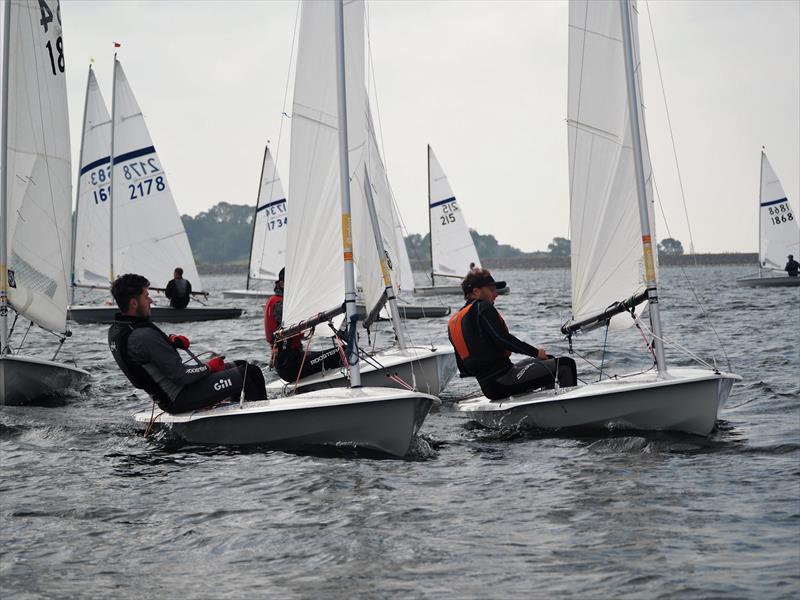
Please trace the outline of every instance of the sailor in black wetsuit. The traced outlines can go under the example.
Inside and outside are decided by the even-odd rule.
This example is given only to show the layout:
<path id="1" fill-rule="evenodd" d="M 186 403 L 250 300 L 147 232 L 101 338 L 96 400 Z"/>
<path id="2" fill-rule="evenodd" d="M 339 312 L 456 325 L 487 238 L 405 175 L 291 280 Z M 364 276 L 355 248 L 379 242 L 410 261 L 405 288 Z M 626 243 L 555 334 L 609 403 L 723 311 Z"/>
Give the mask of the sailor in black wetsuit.
<path id="1" fill-rule="evenodd" d="M 187 306 L 191 298 L 192 288 L 191 284 L 188 280 L 183 278 L 183 269 L 177 266 L 174 271 L 174 278 L 168 282 L 165 291 L 165 295 L 170 302 L 171 307 L 177 309 L 182 309 Z"/>
<path id="2" fill-rule="evenodd" d="M 244 384 L 245 399 L 250 400 L 267 399 L 263 374 L 258 366 L 241 361 L 226 365 L 224 357 L 218 356 L 204 364 L 184 365 L 176 348 L 188 350 L 190 340 L 180 335 L 167 335 L 150 321 L 149 281 L 140 275 L 126 274 L 117 278 L 110 290 L 122 312 L 117 313 L 108 334 L 109 347 L 119 367 L 136 388 L 145 390 L 164 411 L 171 413 L 187 412 L 215 404 L 227 398 L 239 399 Z"/>
<path id="3" fill-rule="evenodd" d="M 495 282 L 488 270 L 477 268 L 471 270 L 462 282 L 462 288 L 467 302 L 463 308 L 450 318 L 448 325 L 449 338 L 456 351 L 456 360 L 461 376 L 475 376 L 483 392 L 491 400 L 501 399 L 539 387 L 554 388 L 556 379 L 561 387 L 575 386 L 577 382 L 576 366 L 573 360 L 567 357 L 553 357 L 547 354 L 543 348 L 536 348 L 511 335 L 503 319 L 494 306 L 497 290 L 506 286 L 505 281 Z M 508 359 L 513 352 L 534 357 L 514 364 Z"/>
<path id="4" fill-rule="evenodd" d="M 788 260 L 784 269 L 787 273 L 789 277 L 798 277 L 798 273 L 800 270 L 800 263 L 794 259 L 793 255 L 788 255 Z"/>

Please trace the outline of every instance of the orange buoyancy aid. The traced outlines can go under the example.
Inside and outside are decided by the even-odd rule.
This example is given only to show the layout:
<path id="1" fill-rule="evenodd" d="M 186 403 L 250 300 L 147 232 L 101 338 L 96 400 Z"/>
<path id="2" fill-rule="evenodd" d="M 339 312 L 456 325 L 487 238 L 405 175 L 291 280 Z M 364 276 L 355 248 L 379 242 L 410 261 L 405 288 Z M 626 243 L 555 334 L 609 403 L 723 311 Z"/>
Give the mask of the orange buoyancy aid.
<path id="1" fill-rule="evenodd" d="M 471 301 L 451 317 L 448 322 L 448 332 L 450 340 L 457 354 L 457 362 L 462 375 L 471 375 L 478 376 L 511 365 L 508 359 L 512 352 L 498 346 L 486 332 L 482 331 L 479 322 L 480 301 Z M 504 320 L 500 317 L 501 325 L 507 334 L 508 330 Z"/>

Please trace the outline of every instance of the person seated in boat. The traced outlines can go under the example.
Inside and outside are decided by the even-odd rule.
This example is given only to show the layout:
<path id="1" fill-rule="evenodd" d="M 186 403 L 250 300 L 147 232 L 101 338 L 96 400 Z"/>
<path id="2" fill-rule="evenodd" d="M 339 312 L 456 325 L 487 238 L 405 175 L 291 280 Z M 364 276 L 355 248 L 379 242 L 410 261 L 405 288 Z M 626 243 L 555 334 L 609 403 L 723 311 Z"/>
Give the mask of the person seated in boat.
<path id="1" fill-rule="evenodd" d="M 787 262 L 784 270 L 786 271 L 789 277 L 797 277 L 800 270 L 800 263 L 794 260 L 793 255 L 788 255 L 788 262 Z"/>
<path id="2" fill-rule="evenodd" d="M 243 389 L 246 400 L 267 399 L 263 374 L 258 366 L 241 360 L 226 364 L 223 356 L 216 356 L 204 364 L 189 352 L 190 341 L 183 335 L 167 335 L 150 320 L 152 300 L 149 295 L 149 282 L 145 277 L 135 274 L 124 274 L 117 278 L 110 288 L 120 310 L 116 315 L 108 333 L 109 346 L 115 361 L 134 387 L 145 390 L 162 410 L 172 414 L 192 411 L 216 404 L 227 398 L 238 399 Z M 177 349 L 187 351 L 197 364 L 184 364 Z"/>
<path id="3" fill-rule="evenodd" d="M 274 333 L 281 327 L 285 279 L 285 268 L 281 268 L 274 289 L 274 295 L 265 303 L 264 318 L 265 336 L 272 353 L 271 364 L 275 366 L 279 376 L 285 381 L 294 382 L 301 378 L 326 370 L 337 370 L 343 367 L 338 347 L 322 351 L 304 350 L 302 342 L 302 333 L 280 342 L 275 342 Z"/>
<path id="4" fill-rule="evenodd" d="M 554 388 L 556 380 L 562 388 L 577 385 L 576 364 L 570 357 L 550 357 L 543 348 L 537 348 L 513 336 L 494 305 L 499 290 L 507 284 L 502 281 L 495 281 L 487 269 L 473 268 L 461 283 L 466 303 L 448 322 L 448 335 L 456 353 L 456 362 L 462 377 L 471 376 L 476 377 L 484 395 L 493 401 L 540 387 Z M 509 357 L 513 352 L 533 357 L 513 364 Z"/>
<path id="5" fill-rule="evenodd" d="M 165 290 L 165 294 L 170 303 L 171 308 L 182 309 L 186 307 L 190 301 L 192 290 L 191 284 L 188 280 L 183 278 L 183 269 L 177 266 L 174 271 L 174 278 L 168 282 Z"/>

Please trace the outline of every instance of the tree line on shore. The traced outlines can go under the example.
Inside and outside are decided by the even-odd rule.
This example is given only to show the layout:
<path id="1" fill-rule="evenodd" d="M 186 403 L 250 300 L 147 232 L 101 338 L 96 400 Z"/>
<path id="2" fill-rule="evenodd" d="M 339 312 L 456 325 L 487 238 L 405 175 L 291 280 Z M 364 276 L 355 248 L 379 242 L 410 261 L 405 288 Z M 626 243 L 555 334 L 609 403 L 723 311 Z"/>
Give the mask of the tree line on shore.
<path id="1" fill-rule="evenodd" d="M 246 263 L 249 257 L 254 210 L 251 206 L 221 202 L 210 209 L 195 216 L 183 215 L 182 218 L 196 261 L 202 265 L 219 264 Z M 527 259 L 551 257 L 568 257 L 570 253 L 570 241 L 562 237 L 554 237 L 546 251 L 526 252 L 507 244 L 501 244 L 492 234 L 481 234 L 474 230 L 470 231 L 479 256 L 485 261 L 502 261 L 523 262 Z M 430 235 L 410 234 L 404 239 L 412 264 L 430 264 Z M 666 238 L 658 244 L 659 255 L 678 256 L 685 254 L 681 241 L 671 238 Z"/>

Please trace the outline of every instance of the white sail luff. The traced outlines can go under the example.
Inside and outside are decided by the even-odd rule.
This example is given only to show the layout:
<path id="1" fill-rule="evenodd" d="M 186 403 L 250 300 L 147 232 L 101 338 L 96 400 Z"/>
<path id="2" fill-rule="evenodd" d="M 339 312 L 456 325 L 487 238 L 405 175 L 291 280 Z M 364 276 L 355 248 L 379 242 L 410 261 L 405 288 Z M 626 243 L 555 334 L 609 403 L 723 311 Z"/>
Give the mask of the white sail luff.
<path id="1" fill-rule="evenodd" d="M 71 245 L 71 177 L 70 144 L 62 29 L 56 10 L 47 3 L 14 0 L 6 3 L 6 34 L 4 80 L 4 151 L 3 170 L 4 186 L 2 211 L 4 218 L 3 244 L 6 254 L 0 267 L 9 280 L 3 282 L 9 303 L 16 312 L 46 329 L 60 333 L 66 332 L 66 314 L 68 298 Z"/>
<path id="2" fill-rule="evenodd" d="M 185 278 L 191 281 L 196 291 L 202 291 L 202 286 L 188 239 L 170 189 L 166 173 L 154 146 L 141 110 L 134 96 L 120 63 L 116 60 L 115 70 L 113 114 L 113 162 L 112 193 L 113 265 L 115 274 L 138 273 L 149 279 L 153 287 L 163 287 L 171 279 L 175 267 L 183 267 Z"/>
<path id="3" fill-rule="evenodd" d="M 2 104 L 1 128 L 0 137 L 0 232 L 5 237 L 8 231 L 7 173 L 8 169 L 8 116 L 10 49 L 10 41 L 11 3 L 7 1 L 4 5 L 3 40 Z M 8 352 L 8 289 L 7 262 L 8 248 L 4 238 L 0 243 L 0 355 Z M 5 389 L 5 381 L 0 379 L 0 389 Z"/>
<path id="4" fill-rule="evenodd" d="M 109 286 L 111 245 L 110 233 L 111 213 L 111 118 L 98 85 L 94 72 L 90 66 L 87 82 L 76 200 L 75 232 L 73 248 L 73 287 Z"/>
<path id="5" fill-rule="evenodd" d="M 447 178 L 430 145 L 428 151 L 429 183 L 429 198 L 431 253 L 433 282 L 440 275 L 449 277 L 450 281 L 444 280 L 443 285 L 453 285 L 454 281 L 465 276 L 473 262 L 479 268 L 480 260 L 462 211 L 450 186 Z"/>
<path id="6" fill-rule="evenodd" d="M 288 204 L 274 160 L 268 147 L 265 151 L 253 227 L 253 237 L 250 256 L 249 273 L 249 280 L 277 280 L 280 269 L 286 265 L 286 241 L 288 225 Z"/>
<path id="7" fill-rule="evenodd" d="M 759 204 L 759 265 L 764 268 L 779 271 L 783 271 L 788 255 L 796 256 L 800 255 L 800 229 L 797 222 L 798 215 L 793 209 L 776 174 L 765 154 L 762 150 Z"/>

